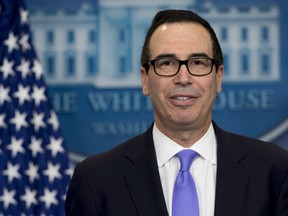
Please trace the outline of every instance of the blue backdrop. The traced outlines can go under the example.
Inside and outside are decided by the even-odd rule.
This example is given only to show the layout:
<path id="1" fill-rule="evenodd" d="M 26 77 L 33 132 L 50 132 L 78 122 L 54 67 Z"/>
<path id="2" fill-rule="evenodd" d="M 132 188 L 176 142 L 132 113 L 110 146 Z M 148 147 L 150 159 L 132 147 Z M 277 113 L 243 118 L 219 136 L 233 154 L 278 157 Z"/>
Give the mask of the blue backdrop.
<path id="1" fill-rule="evenodd" d="M 222 46 L 225 62 L 225 73 L 223 92 L 218 96 L 214 109 L 214 120 L 225 129 L 248 136 L 274 142 L 284 148 L 288 148 L 288 99 L 287 95 L 288 69 L 287 59 L 288 53 L 288 27 L 285 22 L 288 18 L 288 4 L 286 0 L 206 0 L 153 1 L 116 1 L 104 0 L 100 1 L 84 0 L 27 0 L 33 34 L 34 43 L 43 67 L 53 105 L 59 117 L 62 129 L 72 160 L 79 161 L 89 155 L 99 153 L 114 147 L 123 141 L 144 131 L 153 122 L 152 109 L 149 98 L 142 96 L 140 77 L 140 54 L 146 32 L 154 15 L 158 10 L 168 8 L 177 8 L 194 10 L 209 21 L 215 30 Z"/>

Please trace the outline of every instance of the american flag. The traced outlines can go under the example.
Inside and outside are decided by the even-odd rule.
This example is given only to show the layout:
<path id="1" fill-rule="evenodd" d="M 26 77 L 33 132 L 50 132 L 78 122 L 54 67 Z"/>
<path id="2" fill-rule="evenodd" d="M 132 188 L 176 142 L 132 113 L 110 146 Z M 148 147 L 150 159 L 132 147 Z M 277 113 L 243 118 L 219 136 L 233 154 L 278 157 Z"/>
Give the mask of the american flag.
<path id="1" fill-rule="evenodd" d="M 65 195 L 72 171 L 69 165 L 63 138 L 59 129 L 59 123 L 56 115 L 51 107 L 43 77 L 42 67 L 33 48 L 29 23 L 29 14 L 24 4 L 23 0 L 0 0 L 0 215 L 65 215 L 64 211 Z"/>

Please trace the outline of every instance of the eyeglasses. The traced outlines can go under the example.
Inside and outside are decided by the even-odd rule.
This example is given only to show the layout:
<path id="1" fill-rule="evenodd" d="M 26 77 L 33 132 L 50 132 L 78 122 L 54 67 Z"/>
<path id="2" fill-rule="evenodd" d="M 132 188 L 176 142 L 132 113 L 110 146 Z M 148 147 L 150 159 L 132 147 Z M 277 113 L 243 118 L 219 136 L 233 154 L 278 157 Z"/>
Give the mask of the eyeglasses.
<path id="1" fill-rule="evenodd" d="M 160 76 L 171 77 L 169 76 L 174 76 L 179 72 L 181 65 L 185 65 L 188 71 L 191 75 L 198 76 L 203 76 L 207 75 L 211 73 L 213 68 L 213 65 L 217 65 L 219 64 L 217 60 L 207 57 L 195 57 L 185 60 L 180 60 L 172 58 L 163 58 L 155 59 L 150 61 L 145 65 L 147 69 L 150 65 L 152 65 L 156 74 Z"/>

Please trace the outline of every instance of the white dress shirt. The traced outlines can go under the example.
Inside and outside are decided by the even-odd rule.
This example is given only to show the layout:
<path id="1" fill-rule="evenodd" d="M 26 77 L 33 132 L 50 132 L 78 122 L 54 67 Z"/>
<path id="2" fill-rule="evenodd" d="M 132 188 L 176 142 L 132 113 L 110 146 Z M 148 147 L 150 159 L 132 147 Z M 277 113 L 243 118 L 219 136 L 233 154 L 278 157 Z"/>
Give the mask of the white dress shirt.
<path id="1" fill-rule="evenodd" d="M 217 151 L 216 137 L 212 123 L 204 136 L 189 148 L 200 154 L 194 160 L 190 168 L 190 172 L 194 179 L 198 196 L 199 208 L 200 216 L 214 216 L 215 196 L 216 180 L 217 158 L 216 150 Z M 180 161 L 175 155 L 184 148 L 163 134 L 154 123 L 153 132 L 153 136 L 155 147 L 160 178 L 169 215 L 172 215 L 172 198 L 174 183 L 180 168 Z"/>

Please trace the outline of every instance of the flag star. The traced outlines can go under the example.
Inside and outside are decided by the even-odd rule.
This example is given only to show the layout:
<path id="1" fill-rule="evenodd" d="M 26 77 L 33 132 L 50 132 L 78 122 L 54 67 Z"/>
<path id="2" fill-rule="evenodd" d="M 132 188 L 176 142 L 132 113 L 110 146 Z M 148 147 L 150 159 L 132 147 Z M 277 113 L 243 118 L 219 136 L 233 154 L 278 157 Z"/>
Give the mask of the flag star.
<path id="1" fill-rule="evenodd" d="M 2 144 L 2 140 L 0 138 L 0 155 L 2 153 L 1 144 Z"/>
<path id="2" fill-rule="evenodd" d="M 22 145 L 24 141 L 25 140 L 21 139 L 17 140 L 14 136 L 11 139 L 11 143 L 7 145 L 7 149 L 12 151 L 12 156 L 14 157 L 19 153 L 24 153 L 25 151 L 23 147 L 22 146 Z"/>
<path id="3" fill-rule="evenodd" d="M 26 99 L 28 102 L 30 99 L 29 90 L 30 92 L 30 87 L 28 86 L 24 87 L 23 85 L 19 84 L 18 87 L 18 91 L 13 94 L 13 96 L 18 98 L 20 106 L 21 105 L 23 105 Z"/>
<path id="4" fill-rule="evenodd" d="M 6 128 L 7 126 L 5 122 L 5 119 L 6 115 L 7 114 L 3 113 L 1 114 L 0 115 L 0 128 Z"/>
<path id="5" fill-rule="evenodd" d="M 29 12 L 28 11 L 23 9 L 24 8 L 20 8 L 21 23 L 22 24 L 28 24 L 29 18 L 28 20 L 29 14 Z"/>
<path id="6" fill-rule="evenodd" d="M 40 154 L 44 152 L 43 148 L 41 147 L 42 139 L 36 139 L 33 135 L 31 138 L 31 142 L 28 147 L 31 150 L 33 158 L 34 156 L 35 158 L 38 152 Z"/>
<path id="7" fill-rule="evenodd" d="M 28 127 L 28 124 L 26 120 L 25 120 L 27 116 L 27 113 L 23 112 L 22 114 L 17 110 L 16 109 L 14 118 L 12 118 L 10 119 L 10 123 L 15 124 L 16 129 L 18 132 L 21 128 L 22 127 Z"/>
<path id="8" fill-rule="evenodd" d="M 7 188 L 4 188 L 3 190 L 3 194 L 4 195 L 0 196 L 0 201 L 4 203 L 4 208 L 6 209 L 8 208 L 10 204 L 16 205 L 17 203 L 14 197 L 16 193 L 16 190 L 15 189 L 10 191 L 7 190 Z"/>
<path id="9" fill-rule="evenodd" d="M 42 100 L 43 101 L 47 101 L 47 99 L 45 95 L 45 87 L 43 86 L 40 88 L 39 88 L 35 85 L 34 84 L 33 89 L 32 96 L 35 101 L 36 106 L 39 106 Z"/>
<path id="10" fill-rule="evenodd" d="M 73 174 L 74 170 L 74 166 L 71 164 L 70 163 L 68 169 L 66 169 L 65 174 L 69 176 L 71 178 Z"/>
<path id="11" fill-rule="evenodd" d="M 34 126 L 35 131 L 38 132 L 40 128 L 40 127 L 45 128 L 46 126 L 46 124 L 44 122 L 44 113 L 42 113 L 42 112 L 38 114 L 37 112 L 33 112 L 33 119 L 32 117 L 31 122 Z"/>
<path id="12" fill-rule="evenodd" d="M 57 131 L 59 127 L 59 121 L 58 121 L 56 113 L 53 111 L 51 111 L 50 114 L 50 118 L 48 119 L 48 123 L 52 125 L 54 131 Z"/>
<path id="13" fill-rule="evenodd" d="M 39 166 L 37 165 L 35 165 L 31 162 L 29 162 L 29 167 L 25 172 L 25 173 L 29 178 L 29 182 L 32 183 L 37 179 L 41 178 L 40 177 L 38 172 Z"/>
<path id="14" fill-rule="evenodd" d="M 31 190 L 27 187 L 25 187 L 25 194 L 20 197 L 21 200 L 25 202 L 26 209 L 30 208 L 32 204 L 37 205 L 38 203 L 37 199 L 36 201 L 36 197 L 37 191 L 35 190 Z"/>
<path id="15" fill-rule="evenodd" d="M 21 71 L 21 75 L 23 79 L 27 77 L 27 76 L 30 72 L 30 67 L 29 69 L 30 62 L 29 60 L 25 60 L 23 57 L 21 60 L 21 64 L 16 68 L 20 73 Z"/>
<path id="16" fill-rule="evenodd" d="M 21 45 L 22 49 L 24 52 L 30 49 L 31 47 L 29 43 L 29 36 L 28 34 L 24 34 L 19 40 L 19 44 Z"/>
<path id="17" fill-rule="evenodd" d="M 6 80 L 8 76 L 11 75 L 11 76 L 14 75 L 14 71 L 13 68 L 14 62 L 13 60 L 9 61 L 8 60 L 7 58 L 4 58 L 3 62 L 0 68 L 0 71 L 4 72 L 3 73 L 4 80 L 5 78 Z"/>
<path id="18" fill-rule="evenodd" d="M 8 162 L 7 167 L 7 169 L 2 172 L 3 174 L 7 176 L 9 184 L 10 183 L 12 182 L 14 178 L 20 179 L 21 177 L 21 176 L 18 171 L 20 167 L 20 165 L 19 164 L 15 164 L 13 167 L 13 164 L 10 162 Z"/>
<path id="19" fill-rule="evenodd" d="M 57 190 L 50 191 L 48 188 L 45 188 L 44 191 L 44 195 L 42 196 L 40 196 L 40 201 L 45 203 L 45 206 L 48 210 L 52 204 L 57 205 L 58 205 L 59 202 L 58 202 L 56 198 L 57 192 Z"/>
<path id="20" fill-rule="evenodd" d="M 62 177 L 62 176 L 59 171 L 60 167 L 60 164 L 53 165 L 51 162 L 48 162 L 48 166 L 46 170 L 43 171 L 43 174 L 48 177 L 49 182 L 51 183 L 53 182 L 55 178 L 61 179 Z"/>
<path id="21" fill-rule="evenodd" d="M 0 105 L 3 105 L 6 100 L 7 102 L 11 101 L 11 99 L 9 95 L 10 89 L 9 87 L 5 88 L 0 84 Z"/>
<path id="22" fill-rule="evenodd" d="M 5 40 L 4 43 L 8 48 L 8 52 L 10 53 L 14 50 L 12 49 L 16 49 L 16 51 L 19 47 L 17 43 L 18 37 L 13 34 L 13 32 L 10 32 L 8 37 L 9 38 Z"/>
<path id="23" fill-rule="evenodd" d="M 51 136 L 50 138 L 50 142 L 47 146 L 47 149 L 52 151 L 51 152 L 51 153 L 54 158 L 56 156 L 58 152 L 60 153 L 64 153 L 64 149 L 62 145 L 63 139 L 64 138 L 60 138 L 56 139 L 55 138 Z"/>
<path id="24" fill-rule="evenodd" d="M 34 60 L 32 70 L 35 74 L 37 79 L 39 79 L 43 73 L 43 69 L 41 64 L 40 64 L 39 60 L 35 59 L 37 60 Z"/>

